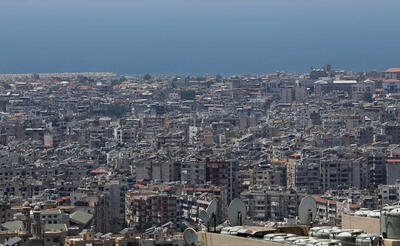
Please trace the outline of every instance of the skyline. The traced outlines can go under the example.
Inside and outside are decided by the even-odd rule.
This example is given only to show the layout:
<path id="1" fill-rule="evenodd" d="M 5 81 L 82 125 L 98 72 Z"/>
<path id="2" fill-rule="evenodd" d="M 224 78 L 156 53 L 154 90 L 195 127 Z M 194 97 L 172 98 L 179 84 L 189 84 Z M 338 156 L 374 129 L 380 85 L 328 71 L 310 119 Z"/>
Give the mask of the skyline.
<path id="1" fill-rule="evenodd" d="M 0 65 L 0 73 L 26 73 L 108 71 L 120 74 L 217 74 L 253 73 L 259 74 L 283 70 L 290 72 L 306 72 L 312 66 L 317 67 L 330 63 L 341 69 L 362 71 L 371 70 L 383 70 L 388 67 L 398 66 L 400 51 L 396 41 L 400 38 L 396 23 L 400 23 L 400 3 L 395 1 L 328 1 L 230 1 L 182 1 L 178 0 L 164 1 L 153 0 L 144 2 L 136 1 L 99 1 L 94 4 L 90 1 L 19 1 L 6 1 L 0 2 L 0 30 L 2 30 Z"/>

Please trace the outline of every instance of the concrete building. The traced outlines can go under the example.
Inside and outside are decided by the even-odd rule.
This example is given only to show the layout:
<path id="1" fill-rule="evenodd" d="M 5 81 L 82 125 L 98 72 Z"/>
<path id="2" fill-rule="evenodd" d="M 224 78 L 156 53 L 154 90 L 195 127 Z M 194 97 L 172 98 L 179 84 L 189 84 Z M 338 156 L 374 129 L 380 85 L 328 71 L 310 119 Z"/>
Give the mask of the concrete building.
<path id="1" fill-rule="evenodd" d="M 389 143 L 394 144 L 400 144 L 400 125 L 396 124 L 385 124 L 384 127 L 384 134 L 385 134 L 387 139 Z"/>
<path id="2" fill-rule="evenodd" d="M 390 68 L 385 71 L 385 79 L 393 79 L 400 80 L 400 68 Z"/>
<path id="3" fill-rule="evenodd" d="M 311 192 L 315 192 L 321 189 L 321 179 L 320 166 L 318 163 L 310 164 L 305 165 L 297 162 L 292 162 L 287 164 L 287 175 L 288 179 L 287 184 L 288 188 L 297 189 L 303 189 L 307 190 Z"/>
<path id="4" fill-rule="evenodd" d="M 141 230 L 146 229 L 152 226 L 159 226 L 171 221 L 174 225 L 178 226 L 180 220 L 180 216 L 178 208 L 178 197 L 165 194 L 148 191 L 149 192 L 133 191 L 127 191 L 125 201 L 125 215 L 126 220 L 129 225 L 134 226 Z"/>

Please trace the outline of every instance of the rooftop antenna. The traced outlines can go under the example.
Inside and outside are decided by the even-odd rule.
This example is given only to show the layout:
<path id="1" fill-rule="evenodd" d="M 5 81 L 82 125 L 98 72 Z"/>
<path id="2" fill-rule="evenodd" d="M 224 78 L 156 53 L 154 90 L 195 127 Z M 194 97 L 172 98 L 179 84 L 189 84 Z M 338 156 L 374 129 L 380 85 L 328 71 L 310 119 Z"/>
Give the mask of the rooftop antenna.
<path id="1" fill-rule="evenodd" d="M 240 199 L 236 198 L 232 200 L 228 208 L 228 217 L 229 221 L 232 226 L 242 226 L 245 218 L 246 218 L 246 207 L 245 205 Z"/>
<path id="2" fill-rule="evenodd" d="M 198 240 L 198 238 L 197 234 L 195 230 L 191 228 L 186 228 L 183 234 L 184 241 L 186 246 L 191 246 L 196 244 Z"/>
<path id="3" fill-rule="evenodd" d="M 305 196 L 301 201 L 298 209 L 298 213 L 299 219 L 301 224 L 308 225 L 308 226 L 312 225 L 312 224 L 315 219 L 317 210 L 316 203 L 313 197 L 311 196 Z"/>
<path id="4" fill-rule="evenodd" d="M 207 228 L 209 232 L 210 221 L 211 222 L 213 222 L 214 228 L 214 232 L 216 232 L 216 223 L 217 223 L 216 219 L 217 215 L 218 201 L 217 199 L 213 199 L 206 209 L 206 213 L 208 214 L 208 220 L 207 222 L 204 222 L 204 219 L 203 221 L 206 225 L 209 221 Z"/>

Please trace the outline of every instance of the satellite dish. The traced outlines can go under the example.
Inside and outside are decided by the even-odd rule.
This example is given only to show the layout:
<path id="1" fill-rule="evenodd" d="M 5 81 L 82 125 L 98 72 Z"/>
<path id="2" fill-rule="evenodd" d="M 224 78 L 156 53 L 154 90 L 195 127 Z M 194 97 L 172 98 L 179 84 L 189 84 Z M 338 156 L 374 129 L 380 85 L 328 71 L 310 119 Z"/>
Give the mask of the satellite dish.
<path id="1" fill-rule="evenodd" d="M 206 210 L 207 214 L 208 212 L 209 218 L 211 218 L 213 214 L 216 215 L 217 213 L 218 200 L 217 199 L 213 199 L 209 205 L 208 206 Z"/>
<path id="2" fill-rule="evenodd" d="M 214 232 L 216 232 L 216 225 L 217 221 L 216 216 L 217 218 L 218 201 L 217 199 L 213 199 L 208 206 L 206 210 L 206 212 L 208 215 L 208 221 L 212 221 L 208 224 L 208 226 L 207 230 L 209 231 L 209 227 L 212 222 L 214 225 Z"/>
<path id="3" fill-rule="evenodd" d="M 316 203 L 313 197 L 311 196 L 305 196 L 301 201 L 298 210 L 299 219 L 301 223 L 302 224 L 306 225 L 310 225 L 314 220 L 316 216 L 317 206 L 316 208 Z"/>
<path id="4" fill-rule="evenodd" d="M 198 216 L 201 221 L 205 224 L 207 224 L 210 218 L 210 217 L 206 210 L 202 209 L 200 209 L 199 212 L 199 216 Z"/>
<path id="5" fill-rule="evenodd" d="M 198 239 L 196 231 L 191 228 L 186 228 L 183 234 L 183 236 L 185 244 L 191 246 L 189 245 L 194 245 L 196 244 Z"/>
<path id="6" fill-rule="evenodd" d="M 229 221 L 232 226 L 243 225 L 243 223 L 246 217 L 246 207 L 245 205 L 240 199 L 236 198 L 233 200 L 232 200 L 228 208 L 228 217 Z"/>

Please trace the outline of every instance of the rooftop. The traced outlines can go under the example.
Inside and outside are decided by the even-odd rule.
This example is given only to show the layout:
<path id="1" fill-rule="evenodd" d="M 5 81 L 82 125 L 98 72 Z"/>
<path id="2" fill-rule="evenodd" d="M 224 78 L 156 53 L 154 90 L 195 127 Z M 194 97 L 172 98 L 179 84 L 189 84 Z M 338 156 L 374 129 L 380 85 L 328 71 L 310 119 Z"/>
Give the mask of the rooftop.
<path id="1" fill-rule="evenodd" d="M 19 220 L 14 220 L 16 221 L 9 221 L 2 224 L 1 223 L 1 227 L 7 230 L 11 231 L 15 231 L 20 230 L 23 226 L 23 222 Z"/>
<path id="2" fill-rule="evenodd" d="M 93 217 L 93 215 L 82 211 L 80 210 L 78 210 L 70 215 L 70 218 L 73 222 L 86 225 L 86 224 L 90 222 L 90 221 Z"/>
<path id="3" fill-rule="evenodd" d="M 68 231 L 66 224 L 45 224 L 45 230 L 48 231 Z"/>
<path id="4" fill-rule="evenodd" d="M 39 214 L 44 215 L 57 215 L 61 214 L 61 210 L 57 209 L 49 209 L 41 211 L 41 213 Z"/>
<path id="5" fill-rule="evenodd" d="M 397 72 L 395 73 L 400 72 L 400 68 L 390 68 L 385 71 L 386 72 L 388 73 L 389 72 Z"/>

